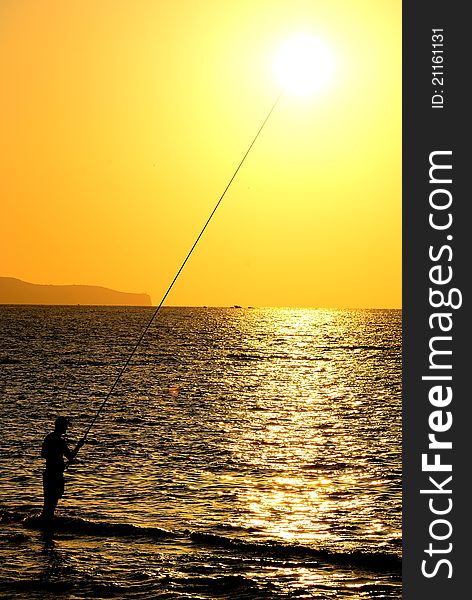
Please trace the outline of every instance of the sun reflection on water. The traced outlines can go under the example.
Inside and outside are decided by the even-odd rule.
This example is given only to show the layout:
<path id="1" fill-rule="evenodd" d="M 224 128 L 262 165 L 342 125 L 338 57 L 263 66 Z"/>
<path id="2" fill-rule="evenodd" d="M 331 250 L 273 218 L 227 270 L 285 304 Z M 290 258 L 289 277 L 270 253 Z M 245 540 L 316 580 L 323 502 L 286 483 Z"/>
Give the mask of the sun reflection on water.
<path id="1" fill-rule="evenodd" d="M 228 310 L 165 309 L 155 338 L 151 335 L 95 429 L 90 443 L 70 474 L 60 510 L 96 519 L 183 531 L 205 532 L 245 542 L 307 546 L 339 553 L 355 551 L 401 553 L 401 317 L 390 312 L 271 309 Z M 2 484 L 6 497 L 13 497 L 21 485 L 28 502 L 40 500 L 42 463 L 37 456 L 38 432 L 44 432 L 45 418 L 66 409 L 76 421 L 72 439 L 89 423 L 90 411 L 84 406 L 83 389 L 104 390 L 127 344 L 112 345 L 117 328 L 122 333 L 123 322 L 115 323 L 116 312 L 97 312 L 61 313 L 61 319 L 82 317 L 84 324 L 73 336 L 65 325 L 63 337 L 50 349 L 40 333 L 36 339 L 29 329 L 28 344 L 16 352 L 30 352 L 32 359 L 21 374 L 13 364 L 18 381 L 9 384 L 6 423 L 11 446 L 21 458 L 7 468 L 8 476 Z M 286 560 L 283 566 L 263 565 L 264 577 L 305 585 L 337 585 L 345 575 L 340 569 L 332 577 L 329 565 L 322 571 L 298 566 L 291 572 Z M 121 561 L 126 543 L 102 550 L 111 564 Z M 127 334 L 132 340 L 144 316 L 137 311 Z M 87 334 L 87 319 L 102 331 L 94 337 Z M 185 552 L 189 549 L 180 538 L 173 553 Z M 26 426 L 20 416 L 30 409 L 32 421 Z M 47 323 L 47 316 L 33 315 L 32 323 Z M 58 316 L 54 314 L 49 328 L 57 328 Z M 32 474 L 27 482 L 17 483 L 24 473 Z M 179 394 L 168 393 L 171 386 L 178 386 Z M 98 567 L 91 552 L 90 569 Z M 65 400 L 57 390 L 67 388 Z"/>
<path id="2" fill-rule="evenodd" d="M 371 401 L 373 381 L 382 378 L 382 360 L 391 356 L 381 330 L 372 332 L 368 338 L 358 335 L 369 327 L 368 318 L 361 312 L 357 315 L 359 327 L 353 334 L 352 322 L 335 311 L 290 310 L 271 319 L 270 311 L 264 312 L 266 337 L 253 337 L 242 341 L 238 356 L 246 356 L 248 362 L 238 365 L 240 374 L 251 386 L 248 396 L 257 395 L 257 406 L 234 409 L 235 419 L 246 423 L 245 433 L 230 445 L 239 460 L 253 470 L 265 469 L 264 484 L 252 479 L 237 490 L 239 517 L 232 521 L 259 530 L 260 537 L 276 536 L 287 541 L 305 543 L 321 541 L 331 544 L 341 541 L 349 546 L 349 537 L 357 535 L 366 538 L 395 537 L 395 527 L 384 521 L 375 506 L 378 495 L 399 499 L 400 488 L 392 489 L 392 479 L 385 476 L 396 453 L 384 454 L 385 447 L 394 442 L 390 431 L 388 438 L 375 435 L 392 405 L 391 389 L 377 384 L 375 403 Z M 248 360 L 255 356 L 263 358 L 269 354 L 273 360 Z M 372 518 L 372 512 L 379 513 L 378 518 Z M 378 402 L 383 396 L 385 403 Z"/>

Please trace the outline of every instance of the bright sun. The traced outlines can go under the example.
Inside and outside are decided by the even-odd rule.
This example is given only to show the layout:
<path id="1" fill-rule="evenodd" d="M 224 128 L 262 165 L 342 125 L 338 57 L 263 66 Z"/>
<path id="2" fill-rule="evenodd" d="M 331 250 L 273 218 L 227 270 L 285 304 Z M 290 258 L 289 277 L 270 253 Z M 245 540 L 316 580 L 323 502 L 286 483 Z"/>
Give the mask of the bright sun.
<path id="1" fill-rule="evenodd" d="M 320 90 L 330 81 L 334 73 L 334 57 L 330 48 L 317 38 L 308 35 L 300 34 L 286 41 L 279 49 L 276 54 L 273 65 L 274 71 L 278 82 L 286 91 L 299 96 L 307 96 Z"/>

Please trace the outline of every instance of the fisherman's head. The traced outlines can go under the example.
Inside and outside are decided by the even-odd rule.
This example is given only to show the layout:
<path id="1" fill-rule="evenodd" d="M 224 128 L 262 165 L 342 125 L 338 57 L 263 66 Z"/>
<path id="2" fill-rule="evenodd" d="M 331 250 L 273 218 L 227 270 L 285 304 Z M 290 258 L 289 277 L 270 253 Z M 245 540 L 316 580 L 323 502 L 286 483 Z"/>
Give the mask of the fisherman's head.
<path id="1" fill-rule="evenodd" d="M 70 423 L 68 418 L 63 416 L 60 416 L 56 419 L 55 424 L 55 431 L 61 434 L 65 433 Z"/>

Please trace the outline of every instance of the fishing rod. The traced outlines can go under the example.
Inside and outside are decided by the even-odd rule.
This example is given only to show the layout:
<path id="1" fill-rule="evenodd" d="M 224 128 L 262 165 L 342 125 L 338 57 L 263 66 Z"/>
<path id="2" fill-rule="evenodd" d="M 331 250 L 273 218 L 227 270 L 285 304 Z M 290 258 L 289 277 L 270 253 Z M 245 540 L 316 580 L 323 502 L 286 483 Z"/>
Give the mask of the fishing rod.
<path id="1" fill-rule="evenodd" d="M 162 306 L 177 280 L 196 247 L 217 210 L 259 136 L 283 95 L 281 92 L 269 111 L 258 131 L 242 158 L 221 195 L 196 239 L 190 249 L 188 253 L 152 315 L 149 321 L 145 327 L 120 370 L 104 400 L 103 400 L 81 439 L 84 442 L 110 397 L 113 393 L 122 376 L 127 368 L 145 336 L 158 314 Z"/>

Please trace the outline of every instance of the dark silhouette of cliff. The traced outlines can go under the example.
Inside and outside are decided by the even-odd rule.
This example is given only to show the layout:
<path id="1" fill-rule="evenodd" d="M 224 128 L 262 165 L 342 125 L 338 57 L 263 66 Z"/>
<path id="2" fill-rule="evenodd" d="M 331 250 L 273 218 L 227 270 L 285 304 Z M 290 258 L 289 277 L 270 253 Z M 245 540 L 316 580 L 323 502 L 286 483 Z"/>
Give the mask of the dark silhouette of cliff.
<path id="1" fill-rule="evenodd" d="M 32 304 L 55 305 L 118 305 L 151 306 L 151 299 L 149 295 L 122 292 L 98 286 L 74 285 L 41 285 L 29 283 L 14 278 L 0 277 L 0 304 Z"/>

